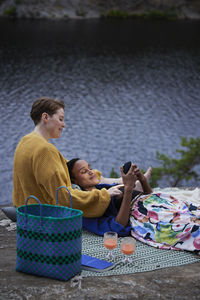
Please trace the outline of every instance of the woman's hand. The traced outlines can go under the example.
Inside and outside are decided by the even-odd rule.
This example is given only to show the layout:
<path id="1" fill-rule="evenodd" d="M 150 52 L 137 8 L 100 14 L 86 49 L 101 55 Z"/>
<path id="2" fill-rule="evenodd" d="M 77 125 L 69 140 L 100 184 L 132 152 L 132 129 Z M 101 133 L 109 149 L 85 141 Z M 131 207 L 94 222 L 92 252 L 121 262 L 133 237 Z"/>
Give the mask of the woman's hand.
<path id="1" fill-rule="evenodd" d="M 134 188 L 136 180 L 137 180 L 137 175 L 135 174 L 135 170 L 138 169 L 136 165 L 134 164 L 132 164 L 127 174 L 124 173 L 123 168 L 124 167 L 120 167 L 122 178 L 124 185 L 124 186 L 126 189 L 129 188 L 132 190 Z"/>
<path id="2" fill-rule="evenodd" d="M 136 165 L 135 166 L 135 171 L 134 169 L 135 175 L 136 175 L 138 180 L 141 182 L 145 180 L 145 176 L 144 175 Z"/>
<path id="3" fill-rule="evenodd" d="M 124 186 L 123 184 L 119 184 L 121 185 L 117 185 L 112 187 L 107 190 L 109 194 L 111 197 L 114 196 L 122 196 L 123 195 L 122 191 L 121 191 L 118 189 Z"/>
<path id="4" fill-rule="evenodd" d="M 137 177 L 137 178 L 141 184 L 143 191 L 144 194 L 148 194 L 152 193 L 152 190 L 149 184 L 147 179 L 137 166 L 135 168 L 135 174 Z"/>

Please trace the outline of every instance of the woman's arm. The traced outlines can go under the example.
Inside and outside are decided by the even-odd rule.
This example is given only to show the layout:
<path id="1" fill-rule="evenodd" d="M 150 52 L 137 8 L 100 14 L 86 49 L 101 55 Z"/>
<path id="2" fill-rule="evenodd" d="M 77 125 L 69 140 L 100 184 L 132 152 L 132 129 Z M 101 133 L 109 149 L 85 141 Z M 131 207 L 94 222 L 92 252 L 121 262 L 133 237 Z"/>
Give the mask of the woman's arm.
<path id="1" fill-rule="evenodd" d="M 135 169 L 135 173 L 137 177 L 137 178 L 141 184 L 141 185 L 143 189 L 143 194 L 148 194 L 152 193 L 152 189 L 149 184 L 147 179 L 144 175 L 140 170 L 141 169 L 137 168 Z"/>
<path id="2" fill-rule="evenodd" d="M 123 167 L 120 167 L 121 172 L 124 185 L 124 193 L 122 203 L 119 211 L 115 219 L 116 222 L 126 227 L 129 221 L 130 209 L 131 204 L 133 187 L 135 186 L 135 183 L 137 179 L 137 176 L 136 176 L 134 171 L 136 167 L 136 165 L 132 164 L 131 167 L 126 175 L 125 175 L 123 171 Z"/>

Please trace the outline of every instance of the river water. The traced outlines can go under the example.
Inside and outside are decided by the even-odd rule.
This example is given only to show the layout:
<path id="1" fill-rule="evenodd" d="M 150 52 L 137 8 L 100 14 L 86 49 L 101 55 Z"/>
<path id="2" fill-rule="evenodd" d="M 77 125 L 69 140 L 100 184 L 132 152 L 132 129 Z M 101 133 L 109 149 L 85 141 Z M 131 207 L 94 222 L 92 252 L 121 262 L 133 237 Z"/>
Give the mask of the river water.
<path id="1" fill-rule="evenodd" d="M 158 22 L 142 22 L 130 20 L 119 21 L 103 20 L 79 20 L 60 22 L 55 21 L 0 20 L 0 32 L 1 36 L 0 49 L 0 126 L 1 130 L 0 139 L 0 168 L 1 172 L 0 181 L 0 204 L 10 203 L 12 199 L 12 171 L 14 150 L 21 137 L 33 130 L 33 124 L 29 116 L 32 102 L 40 96 L 58 97 L 66 103 L 66 127 L 60 139 L 52 141 L 65 157 L 69 159 L 77 156 L 88 160 L 92 166 L 102 171 L 105 176 L 109 176 L 112 167 L 119 173 L 119 166 L 129 159 L 135 162 L 145 170 L 149 165 L 158 166 L 156 150 L 172 157 L 179 157 L 175 150 L 180 148 L 181 137 L 200 137 L 200 21 Z M 198 182 L 191 182 L 184 185 L 196 186 Z M 168 186 L 168 182 L 162 182 L 162 186 Z"/>

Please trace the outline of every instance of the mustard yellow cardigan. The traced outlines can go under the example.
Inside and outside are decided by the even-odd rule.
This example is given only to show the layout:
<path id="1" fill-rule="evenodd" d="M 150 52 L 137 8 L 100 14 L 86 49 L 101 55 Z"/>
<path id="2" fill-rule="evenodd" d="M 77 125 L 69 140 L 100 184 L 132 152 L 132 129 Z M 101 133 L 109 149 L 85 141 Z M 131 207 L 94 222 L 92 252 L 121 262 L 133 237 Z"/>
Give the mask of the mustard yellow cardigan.
<path id="1" fill-rule="evenodd" d="M 72 189 L 68 169 L 66 164 L 66 160 L 57 149 L 57 148 L 35 132 L 31 132 L 31 133 L 23 137 L 16 148 L 14 157 L 13 176 L 13 205 L 17 207 L 25 204 L 26 198 L 30 195 L 34 195 L 43 203 L 55 205 L 56 201 L 56 190 L 59 186 L 64 185 L 68 187 L 71 193 L 73 201 L 73 207 L 82 210 L 85 217 L 98 217 L 103 215 L 110 202 L 110 196 L 106 189 L 99 190 L 95 189 L 89 192 L 83 191 L 76 189 Z M 66 190 L 63 188 L 59 190 L 58 195 L 59 205 L 67 206 L 70 207 L 70 199 Z M 35 200 L 30 199 L 28 203 L 35 203 Z"/>

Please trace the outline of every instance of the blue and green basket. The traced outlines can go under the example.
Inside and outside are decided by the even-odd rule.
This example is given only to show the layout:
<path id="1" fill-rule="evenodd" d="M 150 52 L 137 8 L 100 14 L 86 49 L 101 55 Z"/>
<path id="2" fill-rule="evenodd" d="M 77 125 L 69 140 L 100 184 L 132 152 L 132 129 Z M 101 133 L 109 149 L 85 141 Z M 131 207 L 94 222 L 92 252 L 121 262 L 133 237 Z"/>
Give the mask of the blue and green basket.
<path id="1" fill-rule="evenodd" d="M 17 209 L 17 251 L 16 270 L 27 273 L 66 281 L 77 274 L 81 272 L 82 228 L 82 211 L 72 208 L 72 198 L 69 190 L 64 186 L 62 186 L 57 189 L 56 196 L 56 205 L 41 204 L 39 200 L 33 195 L 29 196 L 26 200 L 26 204 L 18 208 Z M 69 193 L 71 201 L 71 208 L 62 206 L 58 206 L 58 192 L 60 188 L 65 188 Z M 33 198 L 40 204 L 32 204 L 28 205 L 28 199 Z"/>

